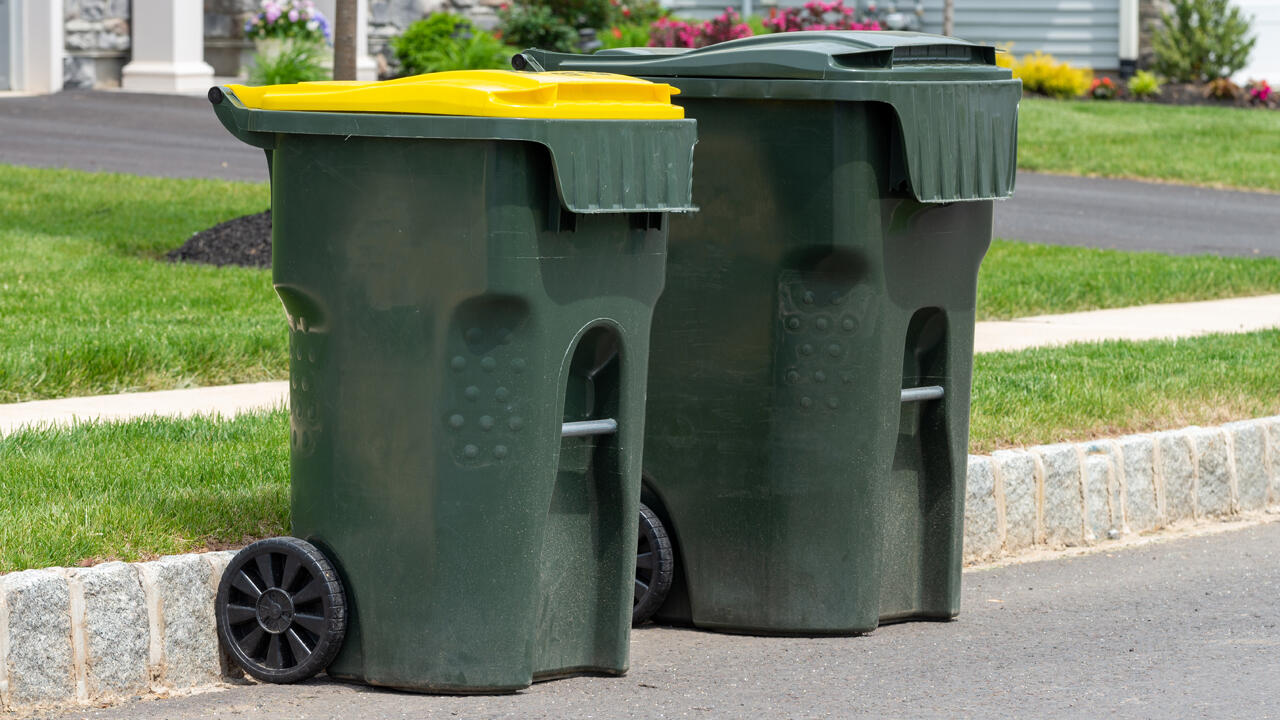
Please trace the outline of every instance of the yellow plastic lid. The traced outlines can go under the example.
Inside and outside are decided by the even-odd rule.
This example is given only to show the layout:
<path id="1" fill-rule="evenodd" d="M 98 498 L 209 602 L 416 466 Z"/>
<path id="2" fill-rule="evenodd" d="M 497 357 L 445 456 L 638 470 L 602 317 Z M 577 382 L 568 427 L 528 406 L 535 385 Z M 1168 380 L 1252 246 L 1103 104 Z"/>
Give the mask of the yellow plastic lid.
<path id="1" fill-rule="evenodd" d="M 266 110 L 393 113 L 547 119 L 683 119 L 683 108 L 671 104 L 670 97 L 680 91 L 672 86 L 615 74 L 579 72 L 524 73 L 502 70 L 473 70 L 427 74 L 379 82 L 329 81 L 255 87 L 232 85 L 228 86 L 246 107 Z"/>

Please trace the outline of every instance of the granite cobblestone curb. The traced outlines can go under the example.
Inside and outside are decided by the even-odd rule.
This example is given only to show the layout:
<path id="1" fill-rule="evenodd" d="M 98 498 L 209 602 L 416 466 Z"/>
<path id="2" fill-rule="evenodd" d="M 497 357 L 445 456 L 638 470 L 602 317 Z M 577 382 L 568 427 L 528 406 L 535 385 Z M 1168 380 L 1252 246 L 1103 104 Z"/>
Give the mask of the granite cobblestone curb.
<path id="1" fill-rule="evenodd" d="M 216 585 L 234 552 L 213 552 L 165 557 L 146 563 L 111 562 L 87 568 L 55 568 L 21 571 L 0 576 L 0 709 L 19 710 L 72 702 L 94 704 L 151 693 L 162 694 L 216 684 L 231 672 L 218 646 L 213 610 Z"/>
<path id="2" fill-rule="evenodd" d="M 984 562 L 1039 548 L 1082 546 L 1128 535 L 1161 529 L 1175 522 L 1225 518 L 1280 505 L 1280 415 L 1207 428 L 1198 427 L 1072 444 L 1057 444 L 969 457 L 964 536 L 965 562 Z"/>
<path id="3" fill-rule="evenodd" d="M 1210 428 L 1197 427 L 1074 444 L 1057 444 L 969 457 L 964 526 L 965 562 L 983 562 L 1041 548 L 1090 545 L 1129 534 L 1157 530 L 1174 522 L 1227 517 L 1280 505 L 1280 415 Z M 53 568 L 0 575 L 0 708 L 11 710 L 70 703 L 95 704 L 150 693 L 162 694 L 210 686 L 240 674 L 218 646 L 213 607 L 217 583 L 234 552 L 213 552 L 165 557 L 145 564 L 113 562 L 87 568 Z"/>

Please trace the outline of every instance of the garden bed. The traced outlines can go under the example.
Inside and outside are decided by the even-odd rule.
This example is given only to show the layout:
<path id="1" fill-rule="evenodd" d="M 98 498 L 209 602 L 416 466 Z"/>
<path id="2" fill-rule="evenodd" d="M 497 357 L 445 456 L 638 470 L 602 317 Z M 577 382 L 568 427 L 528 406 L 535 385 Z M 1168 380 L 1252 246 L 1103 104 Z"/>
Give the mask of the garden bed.
<path id="1" fill-rule="evenodd" d="M 263 212 L 234 218 L 194 234 L 180 247 L 166 254 L 171 261 L 207 264 L 217 266 L 235 265 L 247 267 L 271 267 L 271 210 Z"/>

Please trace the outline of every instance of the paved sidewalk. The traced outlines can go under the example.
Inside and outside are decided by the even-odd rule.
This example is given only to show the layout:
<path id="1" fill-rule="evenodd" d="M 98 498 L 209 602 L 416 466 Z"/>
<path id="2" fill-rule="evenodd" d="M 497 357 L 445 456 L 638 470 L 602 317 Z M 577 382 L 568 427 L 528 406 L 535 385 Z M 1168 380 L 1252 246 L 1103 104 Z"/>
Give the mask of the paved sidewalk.
<path id="1" fill-rule="evenodd" d="M 1202 302 L 1163 304 L 977 323 L 975 338 L 975 352 L 1015 351 L 1031 348 L 1092 341 L 1173 339 L 1213 333 L 1242 333 L 1280 327 L 1280 294 Z M 289 383 L 283 381 L 166 391 L 59 399 L 0 405 L 0 437 L 24 426 L 138 418 L 153 415 L 183 417 L 198 414 L 217 414 L 229 417 L 243 412 L 287 406 Z"/>
<path id="2" fill-rule="evenodd" d="M 1171 303 L 1066 314 L 1035 316 L 1006 321 L 978 322 L 975 336 L 975 352 L 1013 351 L 1037 347 L 1110 340 L 1140 341 L 1183 338 L 1215 333 L 1246 333 L 1280 327 L 1280 294 L 1199 302 Z"/>
<path id="3" fill-rule="evenodd" d="M 0 437 L 24 426 L 138 418 L 155 415 L 174 417 L 184 417 L 200 414 L 215 414 L 229 417 L 248 411 L 288 406 L 288 382 L 280 381 L 163 391 L 59 399 L 0 405 Z"/>

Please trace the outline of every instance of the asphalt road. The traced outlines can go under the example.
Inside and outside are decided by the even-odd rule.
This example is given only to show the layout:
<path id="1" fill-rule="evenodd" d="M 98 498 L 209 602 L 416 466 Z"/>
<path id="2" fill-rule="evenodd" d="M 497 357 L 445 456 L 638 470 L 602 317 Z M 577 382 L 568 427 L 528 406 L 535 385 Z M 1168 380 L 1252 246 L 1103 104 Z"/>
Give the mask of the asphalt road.
<path id="1" fill-rule="evenodd" d="M 886 626 L 866 636 L 843 638 L 777 638 L 734 636 L 668 628 L 634 630 L 631 673 L 623 678 L 579 678 L 542 683 L 516 695 L 459 697 L 427 696 L 315 680 L 299 686 L 248 685 L 194 697 L 136 702 L 122 707 L 66 713 L 63 718 L 263 718 L 364 719 L 442 717 L 605 718 L 888 717 L 945 718 L 1277 718 L 1280 711 L 1280 521 L 1247 529 L 1088 555 L 965 573 L 962 615 L 951 623 L 908 623 Z"/>
<path id="2" fill-rule="evenodd" d="M 994 233 L 995 237 L 1052 244 L 1128 250 L 1147 250 L 1181 254 L 1203 254 L 1280 257 L 1280 194 L 1225 191 L 1177 185 L 1111 179 L 1074 177 L 1019 172 L 1014 199 L 996 204 Z"/>
<path id="3" fill-rule="evenodd" d="M 0 163 L 99 170 L 172 177 L 206 177 L 266 182 L 266 166 L 262 153 L 233 139 L 220 125 L 204 98 L 106 92 L 71 91 L 48 96 L 0 98 Z M 1020 172 L 1015 197 L 995 205 L 995 236 L 1004 238 L 1047 243 L 1186 254 L 1265 255 L 1280 257 L 1280 195 L 1221 191 L 1154 183 L 1055 176 Z"/>

